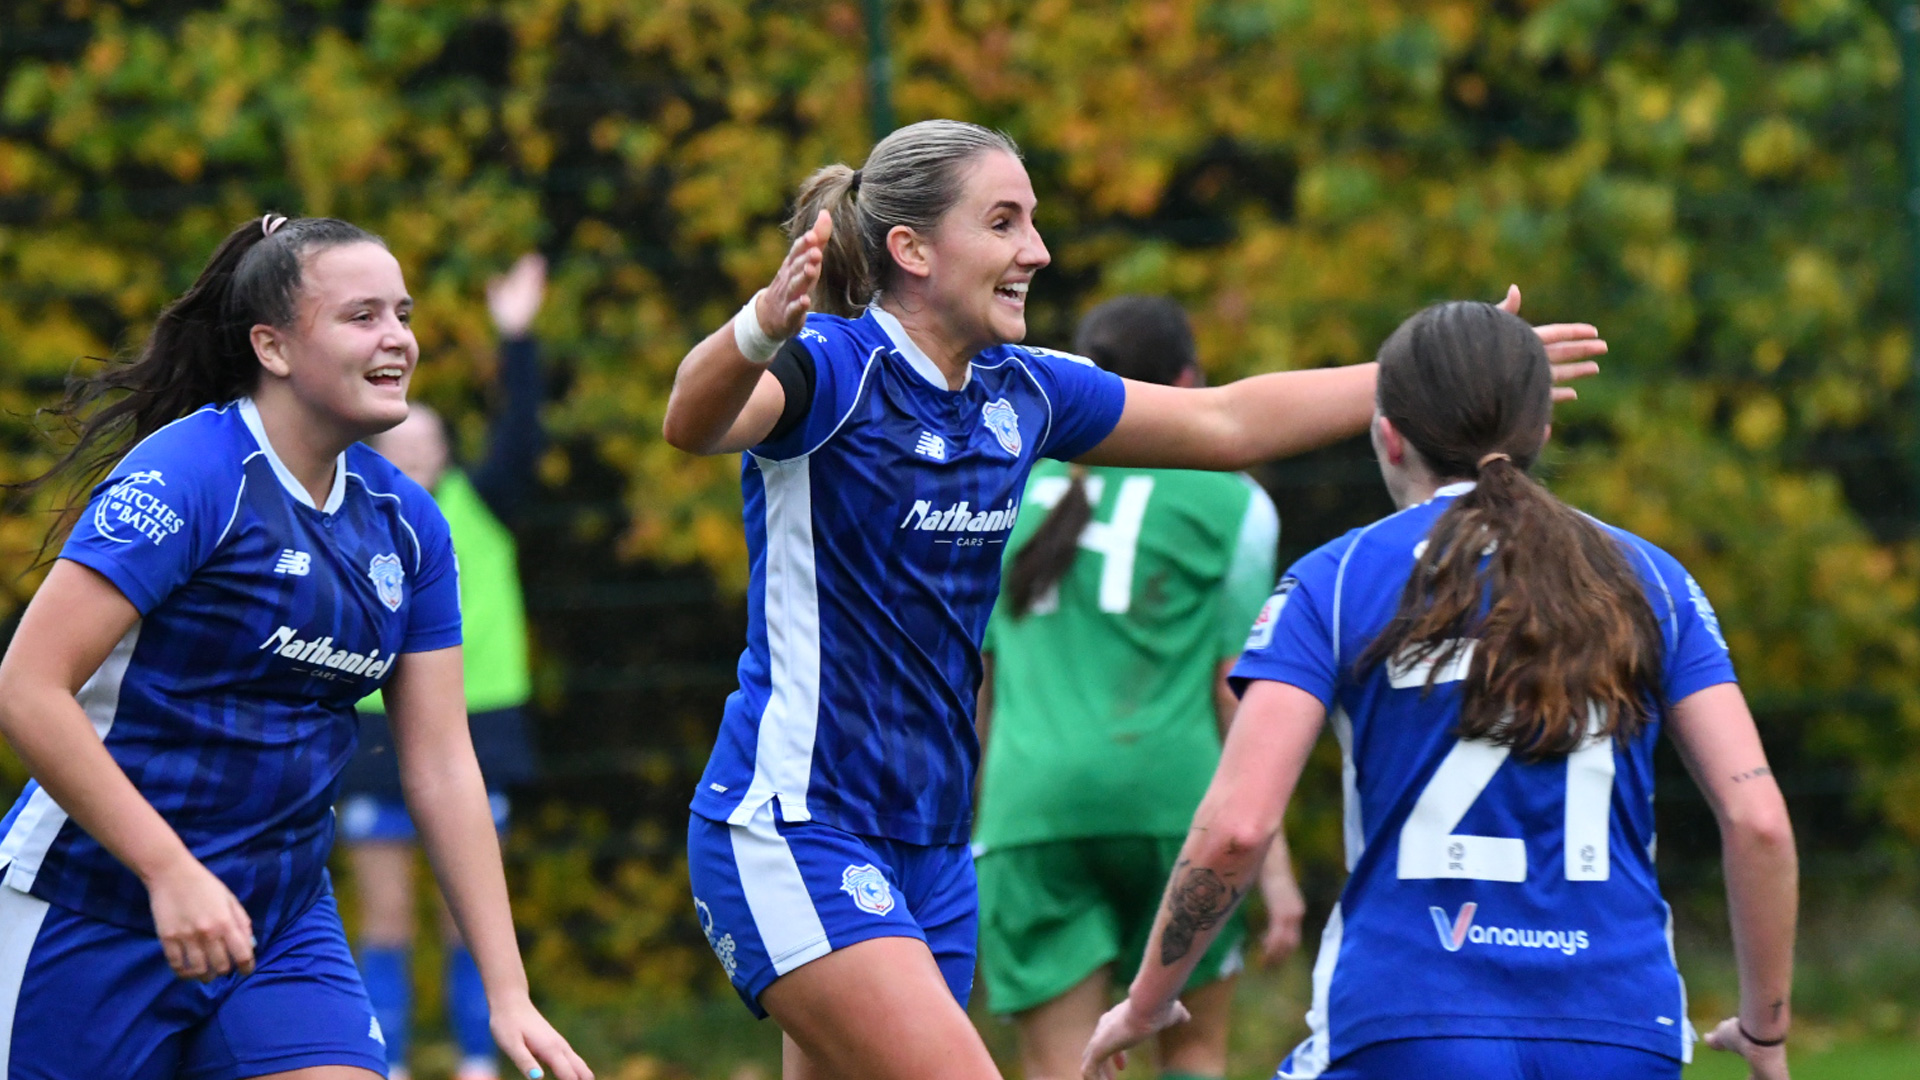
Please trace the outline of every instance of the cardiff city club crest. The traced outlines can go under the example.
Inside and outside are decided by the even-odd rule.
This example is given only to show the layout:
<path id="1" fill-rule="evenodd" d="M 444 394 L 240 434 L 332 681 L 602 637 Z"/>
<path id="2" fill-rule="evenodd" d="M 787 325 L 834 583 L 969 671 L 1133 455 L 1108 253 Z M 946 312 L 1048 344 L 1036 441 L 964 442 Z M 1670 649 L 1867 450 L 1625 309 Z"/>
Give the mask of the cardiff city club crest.
<path id="1" fill-rule="evenodd" d="M 987 428 L 995 437 L 1000 446 L 1009 454 L 1018 457 L 1022 448 L 1022 441 L 1017 413 L 1004 397 L 983 405 L 983 420 Z"/>
<path id="2" fill-rule="evenodd" d="M 397 554 L 376 555 L 371 561 L 368 573 L 380 599 L 390 610 L 397 611 L 403 600 L 402 584 L 404 579 L 404 572 Z"/>
<path id="3" fill-rule="evenodd" d="M 849 865 L 844 871 L 841 889 L 849 894 L 859 909 L 878 915 L 885 915 L 894 908 L 894 900 L 889 883 L 883 874 L 871 864 Z"/>

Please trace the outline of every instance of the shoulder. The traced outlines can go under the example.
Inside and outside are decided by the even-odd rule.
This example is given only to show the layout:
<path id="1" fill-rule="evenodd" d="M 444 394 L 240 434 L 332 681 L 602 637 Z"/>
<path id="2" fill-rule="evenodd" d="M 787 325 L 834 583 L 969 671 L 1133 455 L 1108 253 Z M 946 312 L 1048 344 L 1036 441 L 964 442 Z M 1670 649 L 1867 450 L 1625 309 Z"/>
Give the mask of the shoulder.
<path id="1" fill-rule="evenodd" d="M 385 503 L 416 528 L 424 525 L 444 532 L 446 528 L 444 516 L 430 493 L 408 477 L 389 461 L 364 444 L 355 444 L 347 450 L 347 481 L 359 489 L 358 493 L 379 503 Z M 356 492 L 349 490 L 350 498 Z"/>
<path id="2" fill-rule="evenodd" d="M 1705 599 L 1691 575 L 1675 556 L 1645 538 L 1582 512 L 1587 519 L 1618 542 L 1633 568 L 1646 584 L 1649 594 L 1648 599 L 1654 604 L 1656 613 L 1663 618 L 1677 609 L 1678 605 L 1696 596 Z"/>
<path id="3" fill-rule="evenodd" d="M 1006 346 L 1009 352 L 1022 355 L 1034 363 L 1049 366 L 1060 364 L 1067 364 L 1099 370 L 1094 361 L 1085 356 L 1064 351 L 1029 345 Z"/>
<path id="4" fill-rule="evenodd" d="M 849 319 L 839 316 L 814 313 L 807 316 L 803 327 L 793 338 L 817 358 L 838 358 L 863 359 L 875 349 L 888 343 L 884 332 L 871 318 Z"/>
<path id="5" fill-rule="evenodd" d="M 130 449 L 95 488 L 95 494 L 130 484 L 161 490 L 171 499 L 229 491 L 240 483 L 253 446 L 239 418 L 237 408 L 230 404 L 205 406 L 160 428 Z"/>

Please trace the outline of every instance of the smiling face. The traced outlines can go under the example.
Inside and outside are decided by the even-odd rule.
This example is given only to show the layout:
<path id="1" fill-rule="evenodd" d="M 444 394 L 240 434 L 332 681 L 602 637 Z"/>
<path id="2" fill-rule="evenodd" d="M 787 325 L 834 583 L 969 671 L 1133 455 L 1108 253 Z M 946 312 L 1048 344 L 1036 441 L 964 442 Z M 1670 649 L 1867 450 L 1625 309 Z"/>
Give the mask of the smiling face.
<path id="1" fill-rule="evenodd" d="M 982 153 L 968 166 L 959 200 L 946 213 L 932 233 L 900 238 L 909 241 L 906 251 L 895 250 L 903 271 L 921 280 L 924 294 L 951 332 L 980 348 L 1023 340 L 1026 334 L 1025 310 L 1028 286 L 1035 274 L 1050 262 L 1050 255 L 1034 224 L 1035 195 L 1025 167 L 1012 154 L 995 150 Z"/>
<path id="2" fill-rule="evenodd" d="M 322 417 L 356 439 L 393 427 L 408 416 L 406 392 L 418 358 L 418 346 L 410 324 L 412 304 L 397 260 L 382 245 L 362 242 L 324 248 L 305 257 L 292 327 L 254 327 L 255 347 L 268 378 L 281 378 L 307 410 Z"/>

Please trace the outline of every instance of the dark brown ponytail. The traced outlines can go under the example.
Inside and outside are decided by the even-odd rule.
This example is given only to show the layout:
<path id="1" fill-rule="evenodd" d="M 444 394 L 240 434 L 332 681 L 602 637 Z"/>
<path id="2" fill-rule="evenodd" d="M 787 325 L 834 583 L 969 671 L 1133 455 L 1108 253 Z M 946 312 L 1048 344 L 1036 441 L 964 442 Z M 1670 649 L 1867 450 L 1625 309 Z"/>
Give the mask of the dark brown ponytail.
<path id="1" fill-rule="evenodd" d="M 1539 337 L 1522 320 L 1487 303 L 1456 302 L 1432 306 L 1402 324 L 1379 350 L 1378 408 L 1440 480 L 1477 479 L 1474 489 L 1457 497 L 1432 527 L 1394 618 L 1358 660 L 1361 669 L 1385 662 L 1400 667 L 1431 660 L 1436 671 L 1468 641 L 1474 650 L 1464 686 L 1459 736 L 1490 740 L 1529 760 L 1567 755 L 1587 739 L 1590 707 L 1598 713 L 1598 735 L 1628 741 L 1641 731 L 1659 694 L 1663 644 L 1657 620 L 1621 543 L 1595 522 L 1560 502 L 1528 475 L 1551 418 L 1551 368 Z"/>
<path id="2" fill-rule="evenodd" d="M 1165 297 L 1122 296 L 1097 305 L 1082 319 L 1076 331 L 1074 348 L 1105 370 L 1136 381 L 1170 385 L 1198 363 L 1190 322 L 1179 304 Z M 1030 613 L 1035 602 L 1065 577 L 1077 557 L 1079 537 L 1094 513 L 1085 486 L 1085 467 L 1072 467 L 1069 488 L 1013 559 L 1007 571 L 1007 590 L 1016 618 Z"/>
<path id="3" fill-rule="evenodd" d="M 17 487 L 30 492 L 66 480 L 80 497 L 126 450 L 163 426 L 205 405 L 227 402 L 252 392 L 261 372 L 249 336 L 254 325 L 289 326 L 294 321 L 303 257 L 313 250 L 357 242 L 385 243 L 351 223 L 329 218 L 290 219 L 269 214 L 236 227 L 218 247 L 192 286 L 160 313 L 147 340 L 131 359 L 113 360 L 93 376 L 70 379 L 62 403 L 44 411 L 75 431 L 75 444 L 43 475 Z"/>

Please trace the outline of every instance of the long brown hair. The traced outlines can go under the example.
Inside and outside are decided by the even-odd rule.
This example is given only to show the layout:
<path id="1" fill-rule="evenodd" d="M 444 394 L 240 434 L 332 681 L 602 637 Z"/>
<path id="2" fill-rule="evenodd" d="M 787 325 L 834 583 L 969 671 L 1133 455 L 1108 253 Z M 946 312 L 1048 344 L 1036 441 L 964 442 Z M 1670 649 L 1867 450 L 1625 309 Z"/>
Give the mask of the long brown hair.
<path id="1" fill-rule="evenodd" d="M 1628 741 L 1642 729 L 1659 697 L 1663 642 L 1653 610 L 1620 542 L 1595 522 L 1559 501 L 1528 475 L 1551 420 L 1552 369 L 1539 337 L 1522 320 L 1487 303 L 1453 302 L 1428 307 L 1402 324 L 1379 350 L 1378 408 L 1439 479 L 1477 479 L 1474 489 L 1457 497 L 1433 525 L 1391 622 L 1359 659 L 1359 666 L 1432 662 L 1436 672 L 1463 647 L 1474 649 L 1463 692 L 1459 735 L 1495 742 L 1530 760 L 1567 755 L 1589 737 L 1591 708 L 1595 735 Z"/>
<path id="2" fill-rule="evenodd" d="M 131 358 L 113 360 L 92 376 L 70 378 L 62 402 L 44 411 L 75 431 L 75 444 L 43 474 L 15 488 L 27 493 L 64 480 L 82 500 L 87 490 L 130 447 L 167 424 L 203 406 L 235 400 L 256 388 L 261 368 L 249 338 L 253 325 L 284 327 L 293 324 L 305 255 L 318 250 L 358 242 L 385 243 L 378 236 L 334 218 L 293 218 L 269 215 L 239 225 L 223 240 L 190 288 L 161 311 L 146 341 Z M 42 554 L 67 523 L 65 514 L 48 532 Z"/>
<path id="3" fill-rule="evenodd" d="M 1122 296 L 1096 306 L 1081 321 L 1075 335 L 1074 350 L 1094 360 L 1097 365 L 1124 378 L 1166 385 L 1174 383 L 1184 372 L 1196 366 L 1196 351 L 1190 322 L 1178 304 L 1164 297 Z M 1007 594 L 1016 618 L 1028 614 L 1040 597 L 1062 580 L 1077 559 L 1079 538 L 1094 512 L 1085 485 L 1086 468 L 1075 465 L 1069 470 L 1069 487 L 1013 559 L 1007 571 Z"/>
<path id="4" fill-rule="evenodd" d="M 890 229 L 901 224 L 923 233 L 931 232 L 962 195 L 967 168 L 980 154 L 997 151 L 1020 157 L 1017 143 L 1002 132 L 959 121 L 938 119 L 918 122 L 896 130 L 877 143 L 859 171 L 838 163 L 818 169 L 803 183 L 786 227 L 793 238 L 812 227 L 821 209 L 829 211 L 834 228 L 812 296 L 815 312 L 858 318 L 877 292 L 886 286 L 894 265 L 886 245 Z"/>

